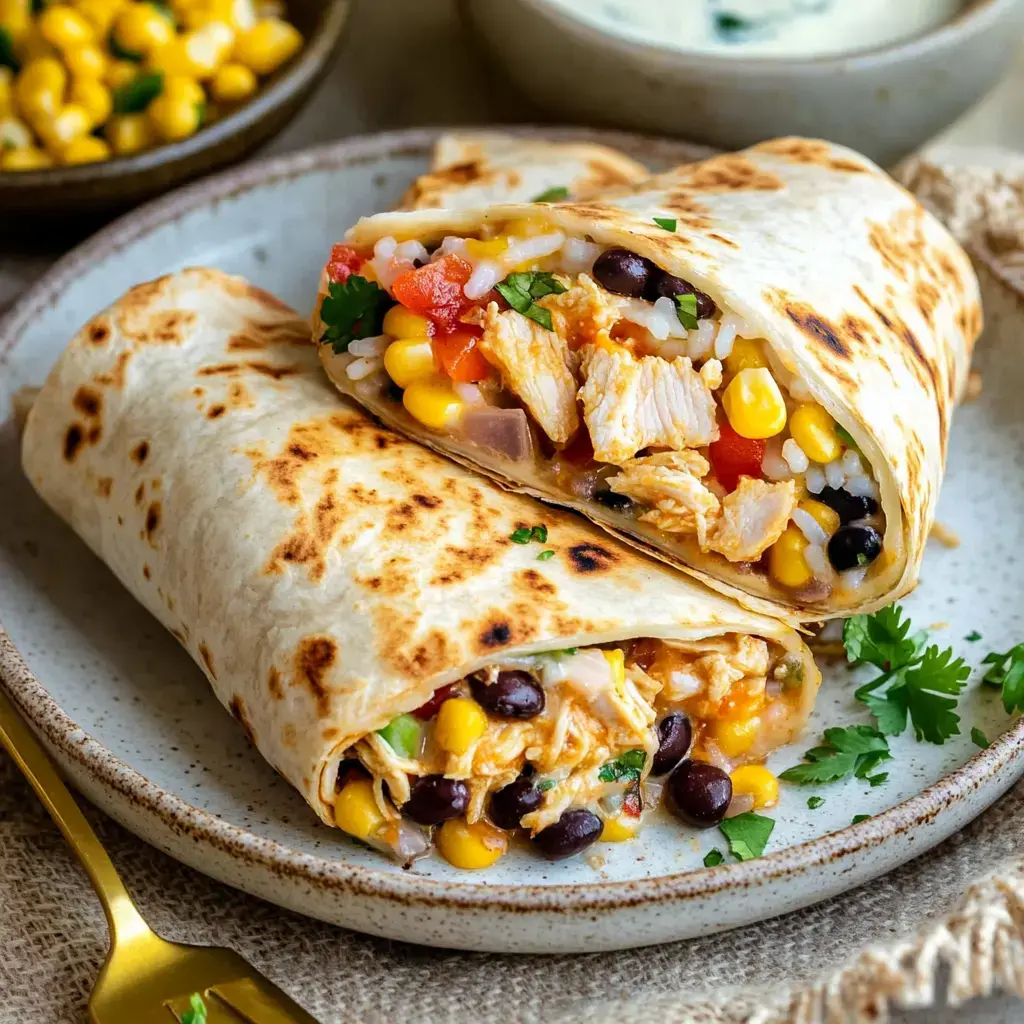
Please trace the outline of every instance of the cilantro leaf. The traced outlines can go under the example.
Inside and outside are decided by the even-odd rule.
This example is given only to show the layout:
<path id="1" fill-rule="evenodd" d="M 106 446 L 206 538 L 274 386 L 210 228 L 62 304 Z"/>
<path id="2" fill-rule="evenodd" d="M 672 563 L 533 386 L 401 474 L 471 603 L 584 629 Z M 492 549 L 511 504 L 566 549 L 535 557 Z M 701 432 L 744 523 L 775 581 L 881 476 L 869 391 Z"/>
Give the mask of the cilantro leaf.
<path id="1" fill-rule="evenodd" d="M 677 294 L 675 298 L 678 318 L 683 327 L 689 330 L 697 329 L 699 325 L 697 314 L 697 298 L 695 294 Z"/>
<path id="2" fill-rule="evenodd" d="M 633 782 L 638 781 L 646 760 L 646 752 L 641 749 L 633 749 L 622 754 L 617 758 L 604 764 L 599 771 L 598 776 L 602 782 L 615 782 L 620 781 Z"/>
<path id="3" fill-rule="evenodd" d="M 888 753 L 888 743 L 873 727 L 862 725 L 857 725 L 845 728 L 830 728 L 825 730 L 824 735 L 827 744 L 844 753 L 855 754 L 869 754 L 877 752 L 883 752 Z"/>
<path id="4" fill-rule="evenodd" d="M 916 665 L 905 670 L 903 683 L 898 685 L 904 687 L 907 707 L 917 740 L 943 744 L 947 738 L 959 734 L 959 717 L 953 710 L 970 674 L 970 669 L 961 658 L 953 658 L 953 651 L 949 647 L 941 652 L 936 645 L 931 645 Z"/>
<path id="5" fill-rule="evenodd" d="M 533 527 L 531 531 L 531 539 L 539 542 L 540 543 L 546 543 L 548 538 L 548 531 L 546 525 L 541 524 Z"/>
<path id="6" fill-rule="evenodd" d="M 907 706 L 905 700 L 905 690 L 897 689 L 881 697 L 870 694 L 860 699 L 865 703 L 878 722 L 879 731 L 886 735 L 899 735 L 906 729 L 907 721 Z"/>
<path id="7" fill-rule="evenodd" d="M 392 301 L 386 292 L 376 284 L 356 274 L 351 274 L 345 282 L 330 282 L 329 295 L 323 299 L 319 316 L 327 328 L 320 339 L 321 343 L 331 342 L 335 353 L 346 351 L 350 342 L 359 338 L 376 336 L 381 333 L 383 316 Z"/>
<path id="8" fill-rule="evenodd" d="M 554 557 L 555 551 L 551 549 L 547 549 L 538 554 L 537 559 L 539 561 L 545 561 L 549 560 Z"/>
<path id="9" fill-rule="evenodd" d="M 521 527 L 516 529 L 513 533 L 508 536 L 513 543 L 523 545 L 530 543 L 532 536 L 532 530 L 528 527 Z"/>
<path id="10" fill-rule="evenodd" d="M 747 812 L 731 818 L 727 818 L 720 823 L 719 828 L 729 841 L 730 852 L 741 861 L 753 859 L 762 855 L 775 825 L 774 819 L 751 812 Z"/>
<path id="11" fill-rule="evenodd" d="M 835 433 L 844 446 L 858 452 L 860 451 L 859 447 L 850 433 L 837 422 L 834 426 Z"/>
<path id="12" fill-rule="evenodd" d="M 712 867 L 720 865 L 724 862 L 724 857 L 720 850 L 716 848 L 708 852 L 703 859 L 703 863 L 705 867 Z"/>
<path id="13" fill-rule="evenodd" d="M 977 727 L 972 727 L 970 735 L 972 740 L 980 749 L 987 749 L 991 744 L 990 742 L 982 730 Z"/>
<path id="14" fill-rule="evenodd" d="M 190 1009 L 184 1012 L 181 1017 L 181 1024 L 207 1024 L 207 1008 L 203 999 L 198 993 L 191 995 L 190 1002 Z"/>
<path id="15" fill-rule="evenodd" d="M 495 287 L 513 309 L 550 331 L 553 327 L 550 311 L 538 305 L 536 300 L 550 294 L 560 294 L 568 290 L 550 272 L 520 272 L 511 274 L 503 281 L 498 283 Z"/>
<path id="16" fill-rule="evenodd" d="M 139 113 L 145 111 L 152 101 L 156 99 L 163 91 L 164 85 L 164 78 L 162 72 L 154 72 L 138 75 L 133 79 L 115 90 L 113 96 L 113 111 L 118 114 Z"/>
<path id="17" fill-rule="evenodd" d="M 863 821 L 870 819 L 872 816 L 868 814 L 859 814 L 852 817 L 851 824 L 855 825 Z"/>
<path id="18" fill-rule="evenodd" d="M 0 66 L 6 66 L 17 72 L 19 64 L 15 56 L 12 36 L 8 30 L 0 25 Z"/>
<path id="19" fill-rule="evenodd" d="M 568 188 L 564 186 L 555 186 L 544 191 L 537 195 L 530 202 L 539 203 L 543 202 L 548 203 L 559 202 L 570 198 L 570 192 Z"/>
<path id="20" fill-rule="evenodd" d="M 825 731 L 826 745 L 813 748 L 805 753 L 807 763 L 796 765 L 782 772 L 778 778 L 800 785 L 832 782 L 850 775 L 865 779 L 875 785 L 868 776 L 884 761 L 890 759 L 888 744 L 883 734 L 870 726 L 858 725 L 845 728 L 831 728 Z"/>
<path id="21" fill-rule="evenodd" d="M 895 604 L 870 615 L 856 615 L 846 620 L 843 627 L 843 643 L 850 663 L 867 663 L 885 671 L 903 667 L 912 660 L 916 652 L 915 639 L 909 636 L 910 620 L 902 618 L 902 608 Z"/>
<path id="22" fill-rule="evenodd" d="M 968 642 L 975 642 L 980 640 L 983 638 L 981 633 L 976 630 L 973 630 L 965 636 L 964 640 Z"/>
<path id="23" fill-rule="evenodd" d="M 991 652 L 983 660 L 982 664 L 991 665 L 983 677 L 983 683 L 1001 687 L 1003 704 L 1007 714 L 1012 714 L 1015 709 L 1024 710 L 1024 644 L 1019 644 L 1002 654 Z"/>
<path id="24" fill-rule="evenodd" d="M 865 776 L 866 780 L 872 788 L 874 788 L 885 783 L 889 776 L 888 771 L 871 776 Z"/>
<path id="25" fill-rule="evenodd" d="M 817 796 L 813 796 L 807 799 L 807 807 L 813 810 L 822 806 L 825 802 L 824 798 Z"/>
<path id="26" fill-rule="evenodd" d="M 677 228 L 677 219 L 673 218 L 668 218 L 654 217 L 653 220 L 656 225 L 669 232 L 675 232 Z"/>

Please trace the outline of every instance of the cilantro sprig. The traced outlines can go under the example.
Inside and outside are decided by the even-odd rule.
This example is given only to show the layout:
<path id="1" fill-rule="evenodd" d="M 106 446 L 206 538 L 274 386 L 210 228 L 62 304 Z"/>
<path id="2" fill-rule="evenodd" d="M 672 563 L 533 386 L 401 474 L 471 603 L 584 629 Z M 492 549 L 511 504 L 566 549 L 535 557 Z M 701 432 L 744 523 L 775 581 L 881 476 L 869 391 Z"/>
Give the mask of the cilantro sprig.
<path id="1" fill-rule="evenodd" d="M 910 622 L 897 604 L 873 614 L 853 616 L 844 623 L 843 640 L 849 662 L 856 664 L 869 664 L 880 670 L 880 675 L 855 691 L 856 699 L 867 705 L 878 722 L 878 730 L 885 735 L 900 735 L 910 720 L 917 739 L 938 744 L 959 733 L 959 717 L 954 710 L 971 670 L 961 657 L 954 658 L 952 648 L 941 649 L 936 645 L 929 645 L 926 631 L 910 634 Z"/>
<path id="2" fill-rule="evenodd" d="M 668 218 L 654 217 L 653 220 L 656 225 L 669 232 L 675 232 L 677 228 L 677 219 L 673 218 Z"/>
<path id="3" fill-rule="evenodd" d="M 615 759 L 604 764 L 598 772 L 598 778 L 603 782 L 614 782 L 623 781 L 630 783 L 638 781 L 646 760 L 646 752 L 641 749 L 634 749 L 625 752 Z"/>
<path id="4" fill-rule="evenodd" d="M 207 1024 L 207 1008 L 203 999 L 198 993 L 191 995 L 190 1002 L 190 1009 L 185 1011 L 181 1017 L 181 1024 Z"/>
<path id="5" fill-rule="evenodd" d="M 731 818 L 724 819 L 719 826 L 720 831 L 725 835 L 729 843 L 729 851 L 741 862 L 759 857 L 763 854 L 775 825 L 774 819 L 751 812 L 747 812 Z"/>
<path id="6" fill-rule="evenodd" d="M 694 293 L 687 294 L 676 294 L 675 299 L 678 318 L 683 327 L 689 330 L 697 329 L 699 325 L 697 313 L 697 297 Z"/>
<path id="7" fill-rule="evenodd" d="M 344 282 L 330 282 L 328 295 L 322 300 L 320 311 L 320 318 L 327 328 L 320 339 L 321 343 L 330 342 L 335 353 L 345 352 L 352 340 L 375 336 L 381 333 L 384 314 L 393 302 L 387 293 L 376 284 L 354 273 Z"/>
<path id="8" fill-rule="evenodd" d="M 563 201 L 570 197 L 570 192 L 568 188 L 564 186 L 554 186 L 540 193 L 530 201 L 536 203 L 551 203 Z"/>
<path id="9" fill-rule="evenodd" d="M 887 740 L 879 731 L 870 726 L 857 725 L 852 727 L 827 729 L 824 734 L 825 744 L 808 750 L 804 755 L 806 763 L 796 765 L 782 772 L 779 777 L 786 781 L 802 785 L 833 782 L 851 775 L 869 782 L 872 787 L 882 784 L 888 777 L 888 773 L 871 774 L 885 761 L 891 758 Z"/>
<path id="10" fill-rule="evenodd" d="M 1002 701 L 1007 714 L 1012 714 L 1015 709 L 1024 710 L 1024 644 L 1018 644 L 1003 654 L 991 652 L 983 660 L 982 664 L 991 666 L 985 673 L 982 679 L 983 683 L 1002 688 Z"/>
<path id="11" fill-rule="evenodd" d="M 536 300 L 551 294 L 562 294 L 568 289 L 550 273 L 537 271 L 512 273 L 495 287 L 512 309 L 533 320 L 549 331 L 553 329 L 553 325 L 550 311 L 538 305 Z"/>

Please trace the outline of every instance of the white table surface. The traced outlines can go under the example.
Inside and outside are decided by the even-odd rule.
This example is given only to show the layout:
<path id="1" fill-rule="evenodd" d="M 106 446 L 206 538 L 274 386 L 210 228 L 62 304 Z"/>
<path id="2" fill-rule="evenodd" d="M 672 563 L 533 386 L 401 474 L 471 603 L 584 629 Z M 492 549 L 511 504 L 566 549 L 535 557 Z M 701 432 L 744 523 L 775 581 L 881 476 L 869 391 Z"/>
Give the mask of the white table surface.
<path id="1" fill-rule="evenodd" d="M 456 20 L 453 0 L 361 0 L 353 18 L 346 47 L 312 102 L 265 152 L 280 153 L 350 135 L 400 127 L 546 120 L 542 113 L 509 90 L 486 66 L 474 43 L 463 34 Z M 1006 80 L 936 141 L 935 145 L 1004 146 L 1024 151 L 1024 47 Z M 993 997 L 960 1009 L 894 1014 L 894 1024 L 1023 1024 L 1024 1005 L 1012 998 Z M 61 252 L 44 244 L 33 253 L 6 247 L 0 232 L 0 310 Z M 405 69 L 402 75 L 388 74 L 387 67 Z"/>

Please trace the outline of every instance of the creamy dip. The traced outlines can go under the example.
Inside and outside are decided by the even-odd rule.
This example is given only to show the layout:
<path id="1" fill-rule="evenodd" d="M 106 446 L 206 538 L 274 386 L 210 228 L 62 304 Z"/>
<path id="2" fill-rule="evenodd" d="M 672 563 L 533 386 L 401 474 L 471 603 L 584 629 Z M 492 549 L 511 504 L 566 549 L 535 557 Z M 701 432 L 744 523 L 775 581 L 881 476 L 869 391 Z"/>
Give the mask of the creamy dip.
<path id="1" fill-rule="evenodd" d="M 964 0 L 548 0 L 600 28 L 631 39 L 689 51 L 707 52 L 722 56 L 815 57 L 871 50 L 917 36 L 951 19 L 964 5 Z"/>

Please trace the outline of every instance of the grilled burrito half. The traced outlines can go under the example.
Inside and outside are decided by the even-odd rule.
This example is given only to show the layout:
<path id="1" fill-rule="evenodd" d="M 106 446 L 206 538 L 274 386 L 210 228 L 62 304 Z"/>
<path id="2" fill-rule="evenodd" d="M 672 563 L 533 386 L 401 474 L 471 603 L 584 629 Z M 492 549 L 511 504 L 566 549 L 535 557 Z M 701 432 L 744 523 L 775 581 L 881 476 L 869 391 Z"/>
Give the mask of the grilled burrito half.
<path id="1" fill-rule="evenodd" d="M 586 201 L 378 215 L 358 222 L 323 273 L 313 325 L 324 365 L 336 385 L 397 430 L 513 488 L 577 509 L 607 529 L 758 610 L 798 622 L 875 610 L 914 586 L 942 480 L 951 412 L 966 379 L 973 344 L 981 326 L 978 285 L 967 257 L 936 219 L 877 167 L 851 151 L 817 140 L 783 139 L 676 169 L 631 188 Z"/>
<path id="2" fill-rule="evenodd" d="M 323 377 L 307 324 L 269 294 L 217 271 L 192 269 L 136 287 L 82 329 L 59 359 L 28 416 L 22 459 L 32 485 L 184 646 L 262 754 L 326 822 L 406 861 L 431 849 L 433 825 L 441 852 L 457 867 L 481 867 L 502 855 L 514 828 L 527 829 L 550 857 L 575 852 L 602 835 L 635 831 L 652 804 L 645 780 L 672 768 L 687 754 L 713 763 L 719 782 L 737 765 L 756 764 L 802 728 L 821 680 L 804 643 L 783 623 L 753 613 L 610 539 L 577 517 L 511 494 L 384 428 L 339 396 Z"/>

